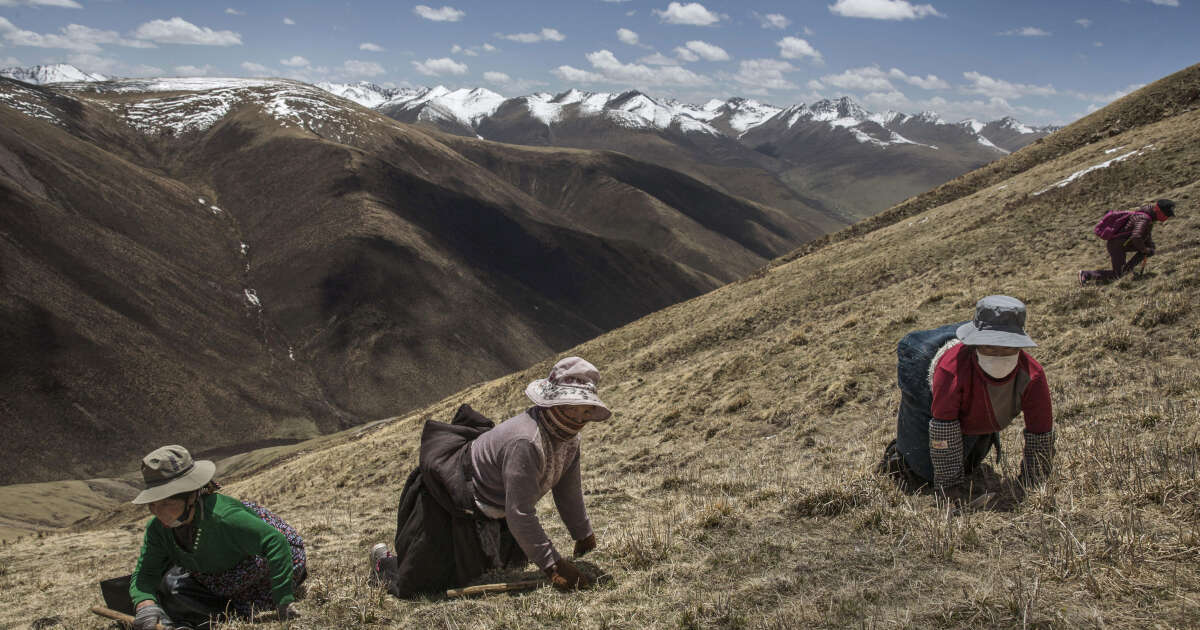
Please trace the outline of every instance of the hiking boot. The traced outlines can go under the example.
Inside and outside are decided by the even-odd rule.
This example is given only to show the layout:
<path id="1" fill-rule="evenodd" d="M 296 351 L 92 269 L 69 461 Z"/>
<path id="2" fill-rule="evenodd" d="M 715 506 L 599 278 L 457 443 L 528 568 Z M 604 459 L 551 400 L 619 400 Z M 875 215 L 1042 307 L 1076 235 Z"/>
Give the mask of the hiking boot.
<path id="1" fill-rule="evenodd" d="M 1085 276 L 1085 272 L 1081 270 L 1078 273 L 1078 278 L 1079 286 L 1084 287 L 1087 283 L 1087 277 Z"/>
<path id="2" fill-rule="evenodd" d="M 376 543 L 369 552 L 370 572 L 368 583 L 372 585 L 380 585 L 382 581 L 380 574 L 381 566 L 381 562 L 387 558 L 395 556 L 390 551 L 386 543 Z"/>

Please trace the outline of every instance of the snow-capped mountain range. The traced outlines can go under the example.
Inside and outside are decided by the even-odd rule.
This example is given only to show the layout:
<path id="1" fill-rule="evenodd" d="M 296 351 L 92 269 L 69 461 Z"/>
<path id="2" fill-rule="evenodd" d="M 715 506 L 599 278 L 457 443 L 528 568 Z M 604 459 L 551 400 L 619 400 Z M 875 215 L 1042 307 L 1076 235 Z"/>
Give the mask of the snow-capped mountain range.
<path id="1" fill-rule="evenodd" d="M 11 67 L 0 69 L 1 76 L 37 85 L 72 82 L 98 82 L 110 80 L 105 75 L 83 71 L 70 64 L 55 64 L 51 65 L 39 65 L 25 68 L 17 67 Z"/>
<path id="2" fill-rule="evenodd" d="M 449 123 L 465 135 L 467 129 L 479 136 L 481 124 L 502 109 L 521 108 L 542 124 L 552 126 L 570 118 L 593 117 L 605 119 L 625 128 L 663 131 L 675 129 L 683 133 L 699 133 L 739 138 L 755 128 L 772 121 L 783 123 L 779 127 L 789 129 L 802 122 L 824 122 L 831 129 L 845 129 L 859 142 L 883 146 L 902 144 L 936 147 L 907 138 L 892 128 L 914 121 L 935 125 L 960 128 L 975 136 L 979 144 L 1001 153 L 1011 151 L 986 136 L 985 129 L 1007 129 L 1010 133 L 1043 135 L 1056 129 L 1052 127 L 1034 128 L 1010 118 L 985 123 L 971 119 L 949 124 L 932 111 L 913 115 L 896 112 L 872 113 L 846 97 L 784 107 L 778 107 L 751 99 L 736 97 L 723 101 L 714 98 L 703 105 L 687 104 L 668 99 L 658 99 L 637 91 L 617 93 L 591 92 L 572 89 L 559 94 L 541 93 L 508 98 L 484 88 L 450 90 L 441 85 L 430 88 L 386 88 L 367 82 L 347 84 L 319 83 L 317 87 L 407 122 Z M 873 133 L 864 123 L 888 129 L 886 134 Z"/>

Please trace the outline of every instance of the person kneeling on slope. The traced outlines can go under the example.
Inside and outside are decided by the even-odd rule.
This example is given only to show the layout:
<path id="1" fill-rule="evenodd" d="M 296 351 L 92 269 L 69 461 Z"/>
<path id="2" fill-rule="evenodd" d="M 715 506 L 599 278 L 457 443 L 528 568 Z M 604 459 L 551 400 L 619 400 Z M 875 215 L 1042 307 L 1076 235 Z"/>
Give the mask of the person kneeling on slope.
<path id="1" fill-rule="evenodd" d="M 107 602 L 115 585 L 127 586 L 129 601 L 108 604 L 122 612 L 135 614 L 134 630 L 153 630 L 157 624 L 168 627 L 208 628 L 213 621 L 231 615 L 248 619 L 257 611 L 275 610 L 281 620 L 297 619 L 301 613 L 295 601 L 295 589 L 307 576 L 305 546 L 300 536 L 293 528 L 269 510 L 250 501 L 241 501 L 219 492 L 221 486 L 214 481 L 215 464 L 208 460 L 194 460 L 184 446 L 170 445 L 154 450 L 142 460 L 142 473 L 146 487 L 132 502 L 147 507 L 153 516 L 146 526 L 141 552 L 133 575 L 101 583 Z"/>
<path id="2" fill-rule="evenodd" d="M 551 491 L 559 514 L 575 542 L 575 557 L 593 550 L 597 544 L 584 507 L 580 467 L 580 432 L 588 422 L 607 420 L 612 413 L 596 394 L 600 375 L 592 364 L 575 356 L 557 361 L 547 378 L 533 381 L 524 391 L 534 406 L 494 427 L 493 423 L 463 404 L 451 424 L 427 421 L 422 431 L 419 466 L 410 474 L 400 497 L 394 555 L 380 542 L 370 552 L 372 575 L 397 597 L 436 592 L 465 584 L 492 569 L 534 562 L 560 591 L 589 587 L 592 581 L 557 551 L 536 517 L 536 503 Z"/>
<path id="3" fill-rule="evenodd" d="M 1024 416 L 1024 452 L 1019 481 L 1024 488 L 1043 483 L 1051 471 L 1055 441 L 1049 388 L 1043 368 L 1023 349 L 1037 346 L 1025 331 L 1026 308 L 1022 302 L 1009 296 L 994 295 L 978 300 L 973 321 L 907 334 L 898 345 L 898 378 L 901 395 L 896 438 L 888 446 L 880 466 L 882 472 L 903 477 L 914 486 L 930 485 L 954 499 L 967 500 L 970 494 L 963 481 L 985 457 L 994 444 L 999 447 L 998 434 L 1020 414 Z"/>
<path id="4" fill-rule="evenodd" d="M 1160 199 L 1153 203 L 1142 206 L 1132 211 L 1118 211 L 1107 214 L 1096 229 L 1097 235 L 1106 240 L 1106 247 L 1111 259 L 1111 270 L 1104 269 L 1079 271 L 1078 278 L 1080 286 L 1084 286 L 1091 282 L 1098 283 L 1106 283 L 1117 279 L 1135 268 L 1147 258 L 1155 254 L 1156 248 L 1151 236 L 1154 222 L 1164 222 L 1169 218 L 1175 216 L 1174 211 L 1175 203 L 1169 199 Z M 1109 229 L 1104 229 L 1105 224 L 1111 220 L 1124 222 L 1115 224 Z M 1127 252 L 1137 252 L 1127 263 Z"/>

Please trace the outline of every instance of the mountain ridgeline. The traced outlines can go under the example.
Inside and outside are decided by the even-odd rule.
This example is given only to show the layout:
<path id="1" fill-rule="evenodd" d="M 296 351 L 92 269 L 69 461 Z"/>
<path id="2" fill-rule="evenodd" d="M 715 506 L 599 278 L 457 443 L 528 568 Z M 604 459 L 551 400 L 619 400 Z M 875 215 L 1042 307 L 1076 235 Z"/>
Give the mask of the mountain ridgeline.
<path id="1" fill-rule="evenodd" d="M 97 476 L 127 469 L 138 455 L 162 443 L 186 443 L 196 450 L 310 436 L 405 411 L 484 379 L 504 374 L 649 313 L 728 283 L 843 223 L 800 206 L 785 210 L 737 196 L 683 173 L 618 153 L 499 145 L 406 125 L 306 84 L 275 80 L 163 79 L 60 83 L 43 87 L 0 77 L 0 319 L 0 408 L 9 437 L 0 457 L 0 483 Z"/>

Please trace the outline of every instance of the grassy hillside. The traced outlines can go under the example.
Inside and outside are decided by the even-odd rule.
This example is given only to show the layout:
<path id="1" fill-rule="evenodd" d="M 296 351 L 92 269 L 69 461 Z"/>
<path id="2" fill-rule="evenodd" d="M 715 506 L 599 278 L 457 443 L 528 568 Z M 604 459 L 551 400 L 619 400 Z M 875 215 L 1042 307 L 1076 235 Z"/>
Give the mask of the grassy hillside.
<path id="1" fill-rule="evenodd" d="M 1010 177 L 971 175 L 948 185 L 957 192 L 858 234 L 848 234 L 747 279 L 648 316 L 564 353 L 587 357 L 603 371 L 602 393 L 616 412 L 610 422 L 584 430 L 583 487 L 600 546 L 583 564 L 613 578 L 594 591 L 564 596 L 550 589 L 474 600 L 397 600 L 365 585 L 367 551 L 372 543 L 391 540 L 399 487 L 414 462 L 421 419 L 447 419 L 463 401 L 499 420 L 522 409 L 524 384 L 545 374 L 555 356 L 521 373 L 475 386 L 416 413 L 293 457 L 227 486 L 229 494 L 266 503 L 298 527 L 309 543 L 311 577 L 302 627 L 520 628 L 1187 627 L 1200 615 L 1200 363 L 1194 350 L 1200 334 L 1200 217 L 1200 111 L 1185 108 L 1017 167 Z M 1029 328 L 1051 383 L 1058 433 L 1056 471 L 1045 489 L 995 508 L 958 514 L 928 495 L 906 495 L 870 471 L 895 428 L 895 343 L 905 332 L 968 318 L 977 298 L 994 293 L 1016 295 L 1030 306 Z M 0 589 L 9 605 L 0 610 L 0 626 L 24 627 L 40 615 L 57 614 L 71 627 L 102 627 L 84 611 L 100 597 L 94 582 L 132 569 L 145 514 L 129 508 L 86 527 L 0 546 Z M 1179 217 L 1155 229 L 1159 250 L 1144 274 L 1102 288 L 1076 286 L 1075 271 L 1104 266 L 1107 256 L 1089 230 L 1105 209 L 1129 206 L 1159 197 L 1177 199 Z M 1019 429 L 1004 433 L 1005 460 L 977 480 L 1002 492 L 1020 464 Z M 561 548 L 570 545 L 548 499 L 541 505 L 544 524 Z M 1136 149 L 1144 152 L 1055 188 L 1072 174 Z M 1016 160 L 1057 140 L 1056 136 L 1010 157 Z"/>

